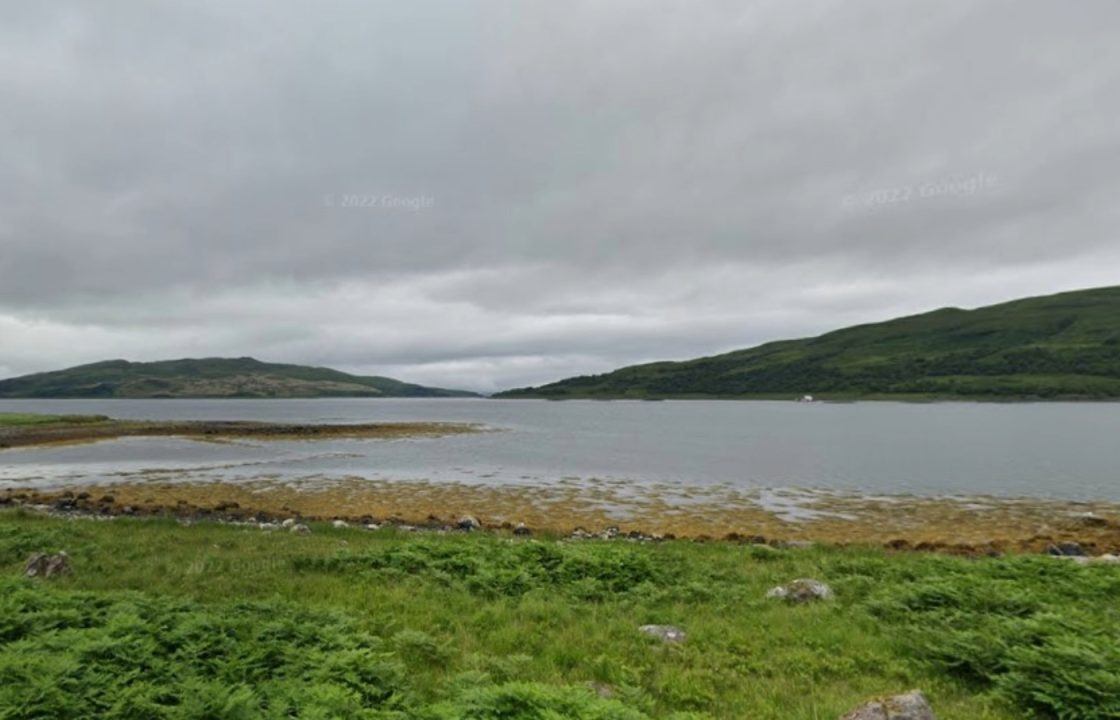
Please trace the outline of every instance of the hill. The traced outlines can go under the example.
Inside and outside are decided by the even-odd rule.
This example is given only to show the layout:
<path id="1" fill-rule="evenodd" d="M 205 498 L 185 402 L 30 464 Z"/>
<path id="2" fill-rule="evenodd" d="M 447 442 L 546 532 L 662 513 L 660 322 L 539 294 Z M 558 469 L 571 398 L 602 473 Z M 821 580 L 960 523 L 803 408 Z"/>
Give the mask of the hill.
<path id="1" fill-rule="evenodd" d="M 786 397 L 810 394 L 835 398 L 938 398 L 1099 399 L 1120 397 L 1120 286 L 1025 299 L 972 310 L 946 308 L 923 314 L 838 330 L 813 338 L 773 342 L 749 349 L 680 362 L 660 362 L 626 367 L 607 374 L 576 377 L 537 387 L 506 391 L 497 397 L 598 398 L 730 397 Z"/>
<path id="2" fill-rule="evenodd" d="M 352 375 L 328 368 L 263 362 L 250 357 L 231 358 L 184 359 L 153 362 L 105 361 L 52 372 L 39 373 L 0 381 L 0 398 L 176 398 L 232 397 L 253 398 L 318 397 L 445 397 L 474 396 L 469 392 L 422 386 L 385 377 Z"/>

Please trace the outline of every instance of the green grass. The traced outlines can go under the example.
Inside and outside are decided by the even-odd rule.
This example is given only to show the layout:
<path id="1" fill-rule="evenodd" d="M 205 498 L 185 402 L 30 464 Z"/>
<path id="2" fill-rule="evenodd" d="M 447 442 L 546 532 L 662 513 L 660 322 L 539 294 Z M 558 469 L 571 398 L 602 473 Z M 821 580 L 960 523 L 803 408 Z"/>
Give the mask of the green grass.
<path id="1" fill-rule="evenodd" d="M 0 514 L 0 718 L 63 717 L 268 718 L 272 717 L 595 720 L 726 718 L 832 720 L 870 696 L 921 687 L 943 720 L 1096 719 L 1120 717 L 1120 568 L 1077 565 L 1039 557 L 965 559 L 864 549 L 781 550 L 724 543 L 524 540 L 483 534 L 412 534 L 316 526 L 310 537 L 209 524 L 186 527 L 162 520 L 66 521 L 10 512 Z M 807 575 L 833 585 L 836 601 L 800 608 L 763 598 L 770 586 Z M 45 582 L 20 578 L 22 563 L 31 552 L 64 550 L 72 556 L 74 574 Z M 638 633 L 639 624 L 676 623 L 689 633 L 685 643 L 665 646 Z M 610 688 L 611 698 L 599 697 L 591 688 Z"/>
<path id="2" fill-rule="evenodd" d="M 24 413 L 0 413 L 0 427 L 7 426 L 21 426 L 55 424 L 70 424 L 104 422 L 109 420 L 108 416 L 98 415 L 59 415 Z"/>
<path id="3" fill-rule="evenodd" d="M 808 393 L 831 399 L 887 398 L 924 399 L 953 398 L 986 399 L 1103 399 L 1120 397 L 1120 286 L 1027 299 L 971 310 L 948 308 L 914 316 L 838 330 L 818 337 L 769 343 L 755 348 L 681 362 L 659 362 L 622 368 L 608 374 L 570 378 L 543 386 L 500 393 L 500 397 L 596 398 L 793 397 Z"/>

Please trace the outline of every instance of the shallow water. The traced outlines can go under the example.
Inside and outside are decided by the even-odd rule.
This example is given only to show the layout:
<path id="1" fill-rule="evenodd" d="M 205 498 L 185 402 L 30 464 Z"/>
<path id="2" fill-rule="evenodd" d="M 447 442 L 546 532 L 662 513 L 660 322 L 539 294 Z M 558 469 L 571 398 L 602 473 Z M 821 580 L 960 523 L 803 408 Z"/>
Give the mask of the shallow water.
<path id="1" fill-rule="evenodd" d="M 474 399 L 311 399 L 307 400 L 0 400 L 0 412 L 100 413 L 119 418 L 220 420 L 232 419 L 292 422 L 449 421 L 482 423 L 500 432 L 399 440 L 337 440 L 212 443 L 168 438 L 135 438 L 84 445 L 13 450 L 0 452 L 0 487 L 49 486 L 144 479 L 181 480 L 335 477 L 461 482 L 501 485 L 546 485 L 592 478 L 626 480 L 636 484 L 723 485 L 735 488 L 808 488 L 882 494 L 1018 496 L 1120 501 L 1120 403 L 940 404 L 868 403 L 849 404 L 722 401 L 501 401 Z"/>

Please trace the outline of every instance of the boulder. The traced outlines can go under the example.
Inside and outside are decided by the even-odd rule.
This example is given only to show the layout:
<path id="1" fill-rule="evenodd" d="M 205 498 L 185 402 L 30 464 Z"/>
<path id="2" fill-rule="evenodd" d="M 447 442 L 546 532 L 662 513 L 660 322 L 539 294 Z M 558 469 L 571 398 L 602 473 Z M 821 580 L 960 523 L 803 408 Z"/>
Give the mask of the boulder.
<path id="1" fill-rule="evenodd" d="M 311 533 L 310 527 L 305 524 L 298 523 L 290 526 L 289 531 L 293 533 L 305 535 Z"/>
<path id="2" fill-rule="evenodd" d="M 532 531 L 523 523 L 518 523 L 513 529 L 513 534 L 517 536 L 528 536 L 532 534 Z"/>
<path id="3" fill-rule="evenodd" d="M 281 526 L 285 529 L 289 529 L 296 525 L 297 521 L 293 518 L 288 518 L 282 521 Z"/>
<path id="4" fill-rule="evenodd" d="M 337 519 L 332 522 L 332 527 L 341 529 L 349 527 L 349 523 L 346 521 L 341 519 Z"/>
<path id="5" fill-rule="evenodd" d="M 668 625 L 652 625 L 643 625 L 638 628 L 642 633 L 660 640 L 667 643 L 678 643 L 683 642 L 686 638 L 686 633 L 679 627 Z"/>
<path id="6" fill-rule="evenodd" d="M 456 525 L 458 529 L 469 532 L 479 529 L 481 527 L 481 523 L 474 516 L 464 516 L 458 520 Z"/>
<path id="7" fill-rule="evenodd" d="M 820 600 L 827 600 L 833 598 L 833 591 L 827 584 L 813 579 L 801 578 L 771 589 L 765 596 L 769 598 L 781 599 L 794 603 L 802 603 Z"/>
<path id="8" fill-rule="evenodd" d="M 25 576 L 30 577 L 40 577 L 46 579 L 60 575 L 69 574 L 71 570 L 69 556 L 64 551 L 55 554 L 35 553 L 29 558 L 25 566 Z"/>
<path id="9" fill-rule="evenodd" d="M 917 689 L 904 694 L 874 700 L 844 715 L 840 720 L 937 720 L 932 708 L 923 694 Z"/>

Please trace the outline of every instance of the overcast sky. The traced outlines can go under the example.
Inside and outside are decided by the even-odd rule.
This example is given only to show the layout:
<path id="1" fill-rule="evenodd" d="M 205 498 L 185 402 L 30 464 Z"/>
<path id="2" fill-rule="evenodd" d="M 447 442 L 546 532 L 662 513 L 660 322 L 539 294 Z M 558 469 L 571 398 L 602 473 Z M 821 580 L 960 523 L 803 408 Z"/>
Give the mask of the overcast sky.
<path id="1" fill-rule="evenodd" d="M 1067 289 L 1120 283 L 1120 4 L 1113 0 L 1054 1 L 640 0 L 465 2 L 7 1 L 0 7 L 0 378 L 99 360 L 245 355 L 486 391 L 659 359 L 687 358 L 948 305 L 970 306 Z"/>

